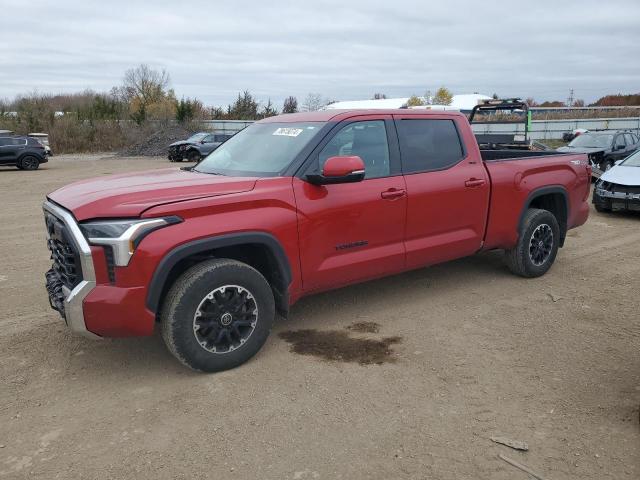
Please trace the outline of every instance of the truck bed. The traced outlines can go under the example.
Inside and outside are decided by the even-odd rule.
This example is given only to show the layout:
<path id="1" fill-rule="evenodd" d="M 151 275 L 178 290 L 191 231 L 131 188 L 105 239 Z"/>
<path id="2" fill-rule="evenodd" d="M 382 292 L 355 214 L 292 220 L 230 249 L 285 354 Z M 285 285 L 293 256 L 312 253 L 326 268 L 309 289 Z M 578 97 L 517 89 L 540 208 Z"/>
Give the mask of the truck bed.
<path id="1" fill-rule="evenodd" d="M 528 150 L 506 149 L 494 150 L 496 149 L 481 149 L 480 151 L 482 159 L 486 162 L 507 160 L 528 159 L 533 157 L 556 156 L 563 156 L 568 155 L 552 150 Z"/>
<path id="2" fill-rule="evenodd" d="M 588 205 L 585 201 L 589 194 L 590 176 L 586 154 L 565 154 L 549 151 L 487 150 L 481 150 L 481 156 L 491 180 L 491 192 L 489 214 L 485 239 L 485 249 L 498 248 L 507 248 L 516 241 L 522 208 L 514 208 L 515 205 L 531 206 L 530 198 L 535 192 L 548 194 L 563 212 L 560 223 L 566 222 L 567 229 L 584 223 L 588 214 Z M 532 204 L 536 208 L 545 208 L 545 205 Z M 562 231 L 562 238 L 567 231 Z M 518 160 L 528 160 L 523 163 Z"/>

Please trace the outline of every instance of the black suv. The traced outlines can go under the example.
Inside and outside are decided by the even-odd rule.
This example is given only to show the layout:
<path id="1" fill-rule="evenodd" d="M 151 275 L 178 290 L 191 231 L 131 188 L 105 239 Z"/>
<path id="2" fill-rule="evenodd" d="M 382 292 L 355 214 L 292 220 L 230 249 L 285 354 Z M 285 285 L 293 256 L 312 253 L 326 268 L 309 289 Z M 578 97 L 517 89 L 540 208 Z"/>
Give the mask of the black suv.
<path id="1" fill-rule="evenodd" d="M 209 154 L 225 141 L 233 135 L 227 134 L 214 134 L 206 132 L 201 132 L 193 135 L 186 140 L 180 141 L 173 143 L 169 146 L 169 150 L 168 157 L 170 161 L 181 161 L 185 158 L 190 161 L 197 162 Z"/>
<path id="2" fill-rule="evenodd" d="M 24 170 L 34 170 L 38 169 L 39 165 L 48 161 L 44 146 L 35 139 L 25 136 L 0 136 L 0 166 L 15 166 L 19 169 Z"/>
<path id="3" fill-rule="evenodd" d="M 567 153 L 586 153 L 593 168 L 595 174 L 597 169 L 602 172 L 609 170 L 617 161 L 626 157 L 632 153 L 640 146 L 638 136 L 634 133 L 627 131 L 622 131 L 612 132 L 602 131 L 600 132 L 589 132 L 583 133 L 576 137 L 565 147 L 558 148 L 557 151 Z"/>

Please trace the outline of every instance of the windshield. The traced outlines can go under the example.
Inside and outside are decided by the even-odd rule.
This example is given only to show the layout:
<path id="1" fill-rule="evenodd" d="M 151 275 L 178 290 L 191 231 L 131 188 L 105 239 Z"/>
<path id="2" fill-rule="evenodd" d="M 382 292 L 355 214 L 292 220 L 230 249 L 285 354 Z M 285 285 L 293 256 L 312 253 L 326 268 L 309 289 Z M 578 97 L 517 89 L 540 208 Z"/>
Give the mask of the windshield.
<path id="1" fill-rule="evenodd" d="M 635 153 L 626 158 L 621 164 L 622 165 L 630 167 L 640 167 L 640 151 L 639 151 Z"/>
<path id="2" fill-rule="evenodd" d="M 611 146 L 613 139 L 613 134 L 581 134 L 569 143 L 568 146 L 572 147 L 593 148 L 606 148 Z"/>
<path id="3" fill-rule="evenodd" d="M 207 133 L 196 133 L 187 139 L 188 142 L 197 142 L 201 140 L 209 134 Z"/>
<path id="4" fill-rule="evenodd" d="M 232 137 L 215 150 L 193 169 L 198 172 L 235 176 L 276 176 L 285 170 L 308 143 L 320 130 L 324 122 L 297 122 L 295 123 L 256 123 L 249 126 Z"/>

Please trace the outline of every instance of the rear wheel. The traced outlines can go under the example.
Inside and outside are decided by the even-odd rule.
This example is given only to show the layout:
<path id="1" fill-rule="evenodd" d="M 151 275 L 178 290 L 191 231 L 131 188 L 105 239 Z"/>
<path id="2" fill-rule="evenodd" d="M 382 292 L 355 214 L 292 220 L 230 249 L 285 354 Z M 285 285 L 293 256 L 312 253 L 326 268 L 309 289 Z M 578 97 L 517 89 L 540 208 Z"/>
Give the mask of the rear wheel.
<path id="1" fill-rule="evenodd" d="M 20 160 L 18 168 L 20 168 L 24 170 L 34 170 L 38 169 L 40 161 L 36 157 L 31 155 L 27 155 Z"/>
<path id="2" fill-rule="evenodd" d="M 532 208 L 527 210 L 523 220 L 517 245 L 513 249 L 505 251 L 505 261 L 511 272 L 524 277 L 539 277 L 548 271 L 554 262 L 559 248 L 560 230 L 556 217 L 550 212 L 546 210 Z"/>
<path id="3" fill-rule="evenodd" d="M 169 350 L 183 364 L 195 370 L 207 372 L 214 372 L 233 368 L 247 361 L 257 353 L 266 341 L 275 317 L 275 304 L 272 290 L 264 277 L 249 265 L 231 259 L 216 259 L 203 262 L 189 269 L 177 279 L 171 288 L 162 307 L 161 318 L 162 335 Z"/>

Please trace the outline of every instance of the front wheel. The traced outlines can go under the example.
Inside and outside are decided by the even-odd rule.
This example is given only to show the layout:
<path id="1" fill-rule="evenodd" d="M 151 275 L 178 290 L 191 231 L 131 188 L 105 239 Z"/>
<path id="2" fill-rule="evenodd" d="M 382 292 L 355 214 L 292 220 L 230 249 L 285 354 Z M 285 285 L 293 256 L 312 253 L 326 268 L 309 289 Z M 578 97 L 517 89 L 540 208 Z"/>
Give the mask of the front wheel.
<path id="1" fill-rule="evenodd" d="M 18 168 L 25 170 L 34 170 L 38 169 L 40 161 L 35 156 L 27 155 L 21 159 L 19 163 Z"/>
<path id="2" fill-rule="evenodd" d="M 505 251 L 505 262 L 511 271 L 518 275 L 529 278 L 541 276 L 549 270 L 555 260 L 559 246 L 560 230 L 556 217 L 549 211 L 541 209 L 530 208 L 526 212 L 523 220 L 517 245 L 513 249 Z"/>
<path id="3" fill-rule="evenodd" d="M 270 332 L 275 316 L 275 304 L 272 290 L 264 277 L 249 265 L 231 259 L 212 259 L 194 266 L 181 275 L 171 287 L 162 307 L 161 316 L 162 335 L 169 350 L 183 364 L 195 370 L 206 372 L 214 372 L 230 369 L 240 365 L 255 355 L 264 344 Z"/>
<path id="4" fill-rule="evenodd" d="M 192 151 L 188 152 L 187 157 L 190 162 L 199 162 L 201 158 L 201 156 L 199 152 L 195 150 L 190 150 Z"/>

